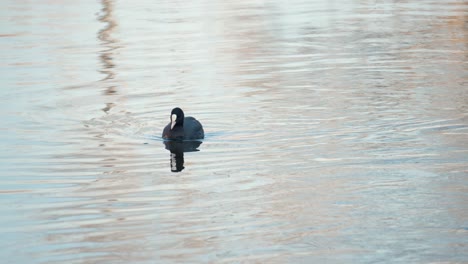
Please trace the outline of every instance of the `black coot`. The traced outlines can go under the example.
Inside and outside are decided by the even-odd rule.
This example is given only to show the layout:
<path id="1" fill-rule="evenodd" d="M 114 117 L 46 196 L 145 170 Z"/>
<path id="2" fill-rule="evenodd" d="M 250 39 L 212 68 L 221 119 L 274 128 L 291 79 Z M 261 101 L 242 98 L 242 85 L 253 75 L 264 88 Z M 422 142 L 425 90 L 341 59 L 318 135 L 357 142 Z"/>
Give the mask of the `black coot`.
<path id="1" fill-rule="evenodd" d="M 183 112 L 179 107 L 172 109 L 170 117 L 171 122 L 164 128 L 162 135 L 163 139 L 184 140 L 195 140 L 204 138 L 204 131 L 202 126 L 199 121 L 192 117 L 185 117 Z"/>

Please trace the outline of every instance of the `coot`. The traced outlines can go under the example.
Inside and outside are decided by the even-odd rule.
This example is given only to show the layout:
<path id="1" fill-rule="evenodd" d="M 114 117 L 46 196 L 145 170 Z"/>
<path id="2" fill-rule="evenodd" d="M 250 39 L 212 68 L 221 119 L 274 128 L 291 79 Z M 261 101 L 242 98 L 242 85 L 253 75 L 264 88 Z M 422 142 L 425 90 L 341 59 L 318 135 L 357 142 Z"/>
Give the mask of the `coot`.
<path id="1" fill-rule="evenodd" d="M 199 121 L 192 117 L 185 117 L 183 112 L 179 107 L 172 109 L 170 117 L 171 122 L 164 128 L 162 135 L 163 139 L 182 140 L 189 140 L 204 139 L 204 131 L 202 126 Z"/>

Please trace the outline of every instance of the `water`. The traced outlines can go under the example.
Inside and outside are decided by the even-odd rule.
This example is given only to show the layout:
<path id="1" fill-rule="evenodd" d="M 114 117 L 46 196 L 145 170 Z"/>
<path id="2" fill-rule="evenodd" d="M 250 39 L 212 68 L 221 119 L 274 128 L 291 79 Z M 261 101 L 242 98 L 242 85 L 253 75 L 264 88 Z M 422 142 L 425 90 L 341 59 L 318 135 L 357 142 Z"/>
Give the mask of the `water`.
<path id="1" fill-rule="evenodd" d="M 463 0 L 432 1 L 233 1 L 224 4 L 218 1 L 92 1 L 28 2 L 7 0 L 2 2 L 0 34 L 1 56 L 0 123 L 0 259 L 6 263 L 428 263 L 468 262 L 468 103 L 467 24 L 468 4 Z M 183 171 L 172 173 L 174 158 L 158 136 L 169 120 L 170 110 L 178 105 L 203 123 L 207 136 L 197 151 L 183 153 Z"/>

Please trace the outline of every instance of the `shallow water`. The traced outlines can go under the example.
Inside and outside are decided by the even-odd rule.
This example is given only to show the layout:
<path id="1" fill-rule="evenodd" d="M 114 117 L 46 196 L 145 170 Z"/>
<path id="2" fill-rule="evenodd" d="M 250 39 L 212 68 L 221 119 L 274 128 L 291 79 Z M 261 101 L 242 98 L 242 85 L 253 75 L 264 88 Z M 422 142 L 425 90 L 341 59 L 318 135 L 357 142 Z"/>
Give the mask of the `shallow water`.
<path id="1" fill-rule="evenodd" d="M 468 44 L 468 4 L 463 0 L 433 1 L 232 1 L 224 4 L 217 1 L 186 2 L 174 1 L 65 1 L 45 3 L 5 0 L 1 9 L 0 120 L 0 259 L 6 263 L 392 263 L 468 262 Z M 183 154 L 183 170 L 171 163 L 182 157 L 170 153 L 159 137 L 174 106 L 179 106 L 202 122 L 207 136 L 201 145 Z"/>

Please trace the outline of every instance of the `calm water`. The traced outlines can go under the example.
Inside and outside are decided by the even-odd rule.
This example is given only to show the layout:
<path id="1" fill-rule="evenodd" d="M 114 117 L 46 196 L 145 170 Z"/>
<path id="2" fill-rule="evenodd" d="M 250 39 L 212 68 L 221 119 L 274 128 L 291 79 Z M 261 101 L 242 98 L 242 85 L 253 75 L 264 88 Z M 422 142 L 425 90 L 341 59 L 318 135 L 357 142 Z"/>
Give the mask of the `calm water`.
<path id="1" fill-rule="evenodd" d="M 462 0 L 382 1 L 192 1 L 24 1 L 2 0 L 0 34 L 0 258 L 2 263 L 432 263 L 468 263 L 468 3 Z M 207 136 L 197 151 L 171 154 L 159 137 L 175 105 L 203 122 Z"/>

